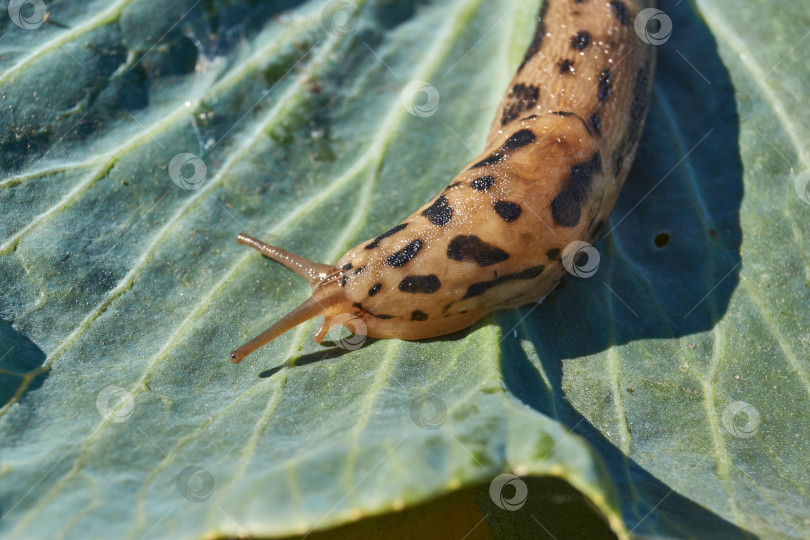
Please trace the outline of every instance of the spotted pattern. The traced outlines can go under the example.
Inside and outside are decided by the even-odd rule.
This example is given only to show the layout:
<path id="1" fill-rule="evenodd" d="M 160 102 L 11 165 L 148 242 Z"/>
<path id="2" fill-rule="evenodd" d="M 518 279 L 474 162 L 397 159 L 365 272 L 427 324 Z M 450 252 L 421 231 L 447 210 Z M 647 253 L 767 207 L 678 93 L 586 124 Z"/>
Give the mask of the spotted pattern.
<path id="1" fill-rule="evenodd" d="M 512 222 L 518 219 L 522 212 L 521 207 L 516 203 L 508 201 L 501 201 L 503 200 L 495 202 L 494 207 L 495 212 L 503 219 L 508 222 Z"/>
<path id="2" fill-rule="evenodd" d="M 491 165 L 498 163 L 505 159 L 507 155 L 496 152 L 495 153 L 471 166 L 469 170 L 473 169 Z"/>
<path id="3" fill-rule="evenodd" d="M 354 307 L 362 312 L 371 316 L 378 319 L 391 319 L 395 317 L 393 315 L 381 314 L 377 314 L 370 311 L 363 306 L 360 302 L 356 302 L 352 304 Z"/>
<path id="4" fill-rule="evenodd" d="M 605 102 L 609 98 L 611 90 L 611 85 L 612 73 L 609 68 L 606 68 L 601 71 L 599 78 L 598 89 L 597 95 L 600 102 Z"/>
<path id="5" fill-rule="evenodd" d="M 416 239 L 400 250 L 389 256 L 386 261 L 389 266 L 394 267 L 400 267 L 405 265 L 417 255 L 423 246 L 423 240 L 419 239 Z"/>
<path id="6" fill-rule="evenodd" d="M 518 71 L 522 70 L 528 61 L 540 50 L 543 39 L 546 33 L 544 24 L 545 20 L 545 16 L 549 6 L 550 2 L 544 1 L 537 17 L 537 23 L 534 35 L 531 43 L 528 48 Z"/>
<path id="7" fill-rule="evenodd" d="M 629 11 L 627 7 L 623 2 L 616 0 L 611 1 L 611 6 L 614 14 L 618 21 L 624 26 L 628 26 L 630 23 L 630 15 Z"/>
<path id="8" fill-rule="evenodd" d="M 594 133 L 600 136 L 602 128 L 602 122 L 601 117 L 599 113 L 594 113 L 589 116 L 589 123 Z"/>
<path id="9" fill-rule="evenodd" d="M 633 94 L 633 99 L 630 110 L 630 117 L 627 130 L 628 138 L 634 140 L 640 136 L 640 132 L 645 112 L 649 105 L 649 96 L 650 76 L 649 71 L 646 67 L 642 67 L 637 74 Z"/>
<path id="10" fill-rule="evenodd" d="M 535 135 L 530 129 L 523 129 L 512 135 L 504 144 L 501 148 L 505 151 L 512 151 L 535 141 Z"/>
<path id="11" fill-rule="evenodd" d="M 469 286 L 465 296 L 461 299 L 466 299 L 479 296 L 483 294 L 494 287 L 510 281 L 519 280 L 528 280 L 538 277 L 544 270 L 544 265 L 540 265 L 520 272 L 505 275 L 492 280 L 475 283 Z"/>
<path id="12" fill-rule="evenodd" d="M 391 236 L 403 230 L 408 226 L 407 222 L 402 224 L 398 225 L 376 237 L 373 241 L 365 246 L 364 249 L 368 250 L 376 248 L 379 244 L 381 240 Z"/>
<path id="13" fill-rule="evenodd" d="M 558 195 L 553 198 L 551 205 L 552 217 L 556 224 L 568 228 L 576 226 L 579 222 L 581 215 L 581 205 L 587 193 L 591 183 L 592 175 L 602 169 L 601 154 L 597 151 L 589 161 L 572 166 L 570 173 Z"/>
<path id="14" fill-rule="evenodd" d="M 419 310 L 414 310 L 411 315 L 410 321 L 424 321 L 428 319 L 428 314 L 425 313 Z"/>
<path id="15" fill-rule="evenodd" d="M 570 39 L 570 44 L 572 49 L 576 50 L 581 51 L 588 47 L 591 41 L 591 35 L 586 31 L 580 31 Z"/>
<path id="16" fill-rule="evenodd" d="M 401 292 L 412 293 L 421 293 L 430 294 L 435 292 L 440 289 L 441 283 L 439 279 L 436 275 L 431 274 L 429 275 L 410 275 L 403 278 L 399 284 L 398 288 Z"/>
<path id="17" fill-rule="evenodd" d="M 562 247 L 577 239 L 593 240 L 592 232 L 605 222 L 626 176 L 629 158 L 637 144 L 649 102 L 649 89 L 654 68 L 654 48 L 639 41 L 631 30 L 633 14 L 651 2 L 636 0 L 544 0 L 534 36 L 523 62 L 508 89 L 490 131 L 486 153 L 470 161 L 472 172 L 461 172 L 437 196 L 406 221 L 352 249 L 334 269 L 315 264 L 305 269 L 309 278 L 313 270 L 324 276 L 329 287 L 316 287 L 313 296 L 327 323 L 338 310 L 353 312 L 367 321 L 370 336 L 418 339 L 444 334 L 470 325 L 487 312 L 538 298 L 549 291 L 563 274 L 560 263 Z M 550 212 L 552 230 L 542 226 Z"/>
<path id="18" fill-rule="evenodd" d="M 446 196 L 441 194 L 433 204 L 422 212 L 422 215 L 426 217 L 433 225 L 443 226 L 450 222 L 453 215 L 453 211 Z"/>
<path id="19" fill-rule="evenodd" d="M 481 191 L 487 191 L 493 186 L 495 182 L 495 178 L 492 176 L 482 176 L 471 181 L 471 187 L 476 190 Z"/>
<path id="20" fill-rule="evenodd" d="M 537 102 L 539 95 L 539 87 L 535 85 L 526 85 L 521 83 L 515 85 L 511 88 L 507 98 L 508 102 L 503 111 L 501 121 L 502 125 L 508 124 L 520 115 L 524 111 L 534 108 Z"/>
<path id="21" fill-rule="evenodd" d="M 457 261 L 466 261 L 473 262 L 477 265 L 483 267 L 488 266 L 502 262 L 509 258 L 509 254 L 503 250 L 495 246 L 485 242 L 475 235 L 458 235 L 449 242 L 447 252 L 448 258 Z"/>

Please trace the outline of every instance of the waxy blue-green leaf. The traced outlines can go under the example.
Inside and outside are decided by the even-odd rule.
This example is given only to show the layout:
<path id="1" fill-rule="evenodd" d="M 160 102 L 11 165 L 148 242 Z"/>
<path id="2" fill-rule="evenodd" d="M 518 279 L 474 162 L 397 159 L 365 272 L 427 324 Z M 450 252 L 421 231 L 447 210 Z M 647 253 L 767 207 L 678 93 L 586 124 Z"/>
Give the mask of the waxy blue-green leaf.
<path id="1" fill-rule="evenodd" d="M 5 538 L 275 536 L 302 534 L 426 503 L 464 486 L 479 486 L 479 510 L 495 536 L 544 535 L 537 501 L 563 516 L 576 510 L 528 478 L 527 505 L 511 512 L 489 497 L 490 479 L 502 473 L 561 477 L 590 501 L 616 534 L 686 537 L 720 536 L 803 537 L 810 535 L 808 411 L 810 348 L 808 340 L 810 204 L 801 199 L 801 172 L 809 168 L 807 93 L 810 9 L 760 1 L 661 3 L 674 31 L 658 48 L 659 60 L 650 113 L 634 170 L 599 243 L 600 266 L 593 278 L 568 277 L 543 304 L 495 314 L 465 332 L 425 342 L 371 341 L 353 352 L 312 343 L 316 322 L 301 325 L 234 367 L 226 354 L 301 302 L 310 292 L 304 281 L 234 241 L 242 230 L 314 260 L 332 262 L 353 244 L 381 233 L 427 200 L 482 148 L 492 115 L 531 38 L 538 4 L 481 0 L 438 2 L 159 2 L 122 0 L 47 4 L 49 19 L 36 28 L 36 2 L 0 20 L 0 463 L 0 532 Z M 403 102 L 403 92 L 415 80 L 435 87 L 439 102 Z"/>

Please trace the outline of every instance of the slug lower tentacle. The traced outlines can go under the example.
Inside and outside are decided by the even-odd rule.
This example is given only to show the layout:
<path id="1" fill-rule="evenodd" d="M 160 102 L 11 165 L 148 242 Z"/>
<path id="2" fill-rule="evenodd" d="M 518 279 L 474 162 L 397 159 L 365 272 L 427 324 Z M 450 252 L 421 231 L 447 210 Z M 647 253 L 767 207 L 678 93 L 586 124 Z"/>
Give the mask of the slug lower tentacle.
<path id="1" fill-rule="evenodd" d="M 332 266 L 310 262 L 240 233 L 238 240 L 302 275 L 314 287 L 311 298 L 231 355 L 234 362 L 302 322 L 322 314 L 325 320 L 314 338 L 320 343 L 336 317 L 347 313 L 362 320 L 370 337 L 414 340 L 438 336 L 466 328 L 493 310 L 511 308 L 542 299 L 566 273 L 560 257 L 565 247 L 575 241 L 592 242 L 612 211 L 635 154 L 648 108 L 655 62 L 654 48 L 636 35 L 633 22 L 640 9 L 652 7 L 653 1 L 544 0 L 535 36 L 499 107 L 484 153 L 467 164 L 442 192 L 392 229 L 351 249 Z"/>

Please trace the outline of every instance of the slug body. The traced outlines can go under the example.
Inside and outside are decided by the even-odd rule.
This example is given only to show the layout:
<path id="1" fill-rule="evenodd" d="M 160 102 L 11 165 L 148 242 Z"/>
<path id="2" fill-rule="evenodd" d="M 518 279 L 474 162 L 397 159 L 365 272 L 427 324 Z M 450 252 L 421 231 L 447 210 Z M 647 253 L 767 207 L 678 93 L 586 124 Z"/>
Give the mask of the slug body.
<path id="1" fill-rule="evenodd" d="M 635 35 L 634 18 L 641 9 L 652 6 L 653 1 L 544 0 L 533 41 L 498 110 L 485 151 L 467 165 L 436 197 L 390 230 L 351 249 L 333 266 L 313 263 L 240 233 L 238 241 L 257 249 L 306 278 L 314 289 L 311 298 L 230 356 L 237 363 L 254 350 L 309 318 L 323 314 L 324 320 L 314 339 L 320 343 L 331 327 L 351 319 L 363 324 L 347 324 L 353 331 L 377 338 L 423 339 L 450 333 L 467 327 L 494 310 L 511 308 L 542 299 L 566 273 L 561 258 L 564 248 L 574 241 L 593 242 L 601 226 L 607 221 L 629 171 L 647 113 L 655 63 L 654 48 Z"/>

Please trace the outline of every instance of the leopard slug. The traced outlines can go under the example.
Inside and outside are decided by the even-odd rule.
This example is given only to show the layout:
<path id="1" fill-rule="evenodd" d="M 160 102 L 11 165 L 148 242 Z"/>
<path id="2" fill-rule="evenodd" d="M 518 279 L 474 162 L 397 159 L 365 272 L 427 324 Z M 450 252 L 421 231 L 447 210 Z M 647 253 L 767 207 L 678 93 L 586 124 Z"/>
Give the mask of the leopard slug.
<path id="1" fill-rule="evenodd" d="M 351 249 L 333 265 L 314 263 L 241 233 L 237 239 L 304 277 L 314 289 L 311 296 L 295 309 L 230 355 L 234 363 L 297 325 L 321 314 L 325 319 L 313 338 L 320 343 L 335 323 L 348 317 L 362 322 L 368 337 L 416 340 L 447 334 L 469 327 L 486 314 L 541 300 L 566 274 L 561 255 L 566 246 L 575 241 L 593 242 L 601 226 L 608 220 L 633 161 L 649 105 L 655 61 L 654 47 L 635 34 L 634 18 L 644 8 L 653 7 L 653 0 L 545 0 L 539 12 L 535 35 L 497 111 L 484 152 L 469 163 L 437 196 L 391 229 Z"/>

